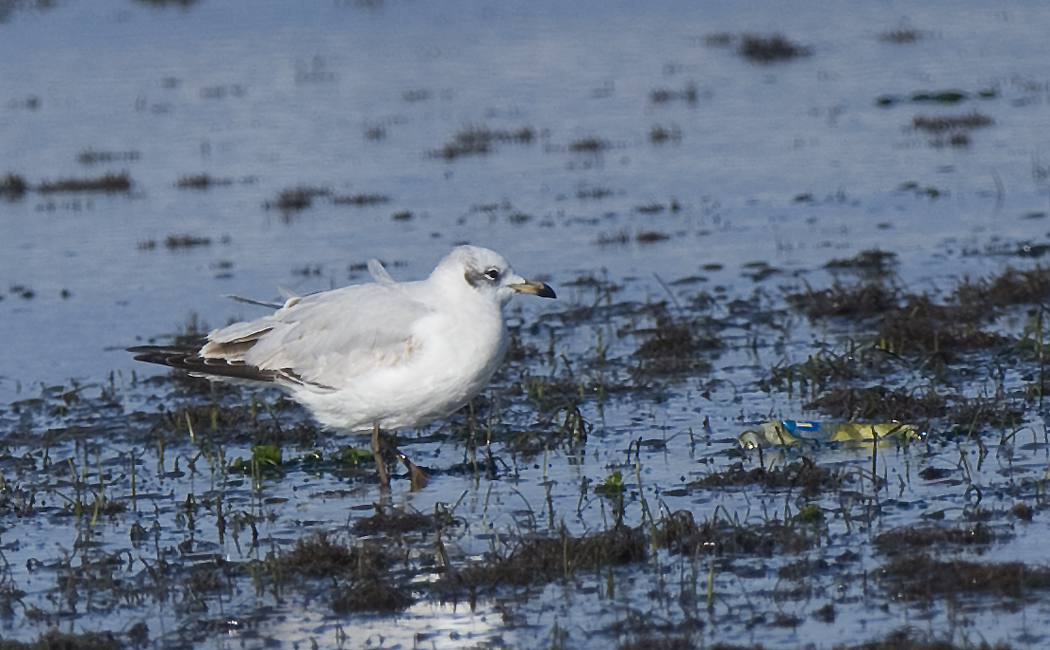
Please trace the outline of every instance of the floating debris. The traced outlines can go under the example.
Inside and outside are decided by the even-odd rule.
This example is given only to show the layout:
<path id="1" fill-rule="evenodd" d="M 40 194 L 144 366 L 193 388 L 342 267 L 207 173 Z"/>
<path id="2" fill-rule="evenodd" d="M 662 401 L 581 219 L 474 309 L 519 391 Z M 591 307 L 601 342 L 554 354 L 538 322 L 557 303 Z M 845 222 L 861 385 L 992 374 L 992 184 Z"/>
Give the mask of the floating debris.
<path id="1" fill-rule="evenodd" d="M 707 34 L 703 39 L 704 46 L 713 47 L 723 48 L 731 46 L 737 37 L 731 33 L 723 32 Z"/>
<path id="2" fill-rule="evenodd" d="M 214 186 L 225 186 L 232 185 L 233 180 L 229 178 L 216 178 L 204 173 L 199 174 L 183 176 L 179 178 L 175 185 L 177 188 L 184 189 L 206 190 Z"/>
<path id="3" fill-rule="evenodd" d="M 537 136 L 531 127 L 522 127 L 516 131 L 500 130 L 494 130 L 479 126 L 471 126 L 455 135 L 452 142 L 446 144 L 440 149 L 429 152 L 431 157 L 436 157 L 451 161 L 463 156 L 489 154 L 495 144 L 530 144 Z"/>
<path id="4" fill-rule="evenodd" d="M 3 196 L 9 200 L 18 200 L 22 198 L 29 188 L 24 179 L 19 175 L 11 173 L 7 173 L 0 181 L 0 196 Z"/>
<path id="5" fill-rule="evenodd" d="M 614 191 L 608 188 L 600 187 L 595 187 L 591 188 L 585 188 L 577 190 L 576 198 L 583 200 L 600 200 L 613 195 Z"/>
<path id="6" fill-rule="evenodd" d="M 59 193 L 100 192 L 109 193 L 125 193 L 131 190 L 131 182 L 127 173 L 108 173 L 96 178 L 70 178 L 41 182 L 36 189 L 40 194 Z"/>
<path id="7" fill-rule="evenodd" d="M 391 201 L 390 197 L 386 195 L 375 193 L 364 193 L 353 195 L 332 197 L 332 203 L 336 205 L 348 205 L 360 207 L 382 204 Z"/>
<path id="8" fill-rule="evenodd" d="M 667 240 L 672 237 L 668 234 L 656 231 L 640 231 L 635 236 L 635 241 L 641 244 L 649 244 Z"/>
<path id="9" fill-rule="evenodd" d="M 666 207 L 664 204 L 657 202 L 636 206 L 633 211 L 642 214 L 657 214 L 663 211 Z"/>
<path id="10" fill-rule="evenodd" d="M 165 8 L 169 6 L 174 6 L 182 8 L 189 8 L 196 4 L 199 0 L 135 0 L 138 2 L 156 7 Z"/>
<path id="11" fill-rule="evenodd" d="M 674 101 L 683 101 L 691 105 L 695 105 L 698 99 L 699 91 L 696 85 L 690 80 L 682 90 L 676 90 L 664 88 L 656 89 L 652 90 L 649 97 L 651 102 L 655 104 L 659 104 L 668 103 Z"/>
<path id="12" fill-rule="evenodd" d="M 912 128 L 936 135 L 951 131 L 968 131 L 980 128 L 986 128 L 994 125 L 994 121 L 989 116 L 976 112 L 956 116 L 942 116 L 934 117 L 916 116 L 912 122 Z"/>
<path id="13" fill-rule="evenodd" d="M 268 201 L 263 204 L 265 209 L 276 209 L 286 214 L 305 210 L 311 206 L 314 198 L 322 196 L 329 196 L 331 193 L 329 189 L 321 187 L 298 186 L 300 187 L 282 190 L 274 201 Z"/>
<path id="14" fill-rule="evenodd" d="M 677 144 L 681 141 L 682 137 L 681 129 L 676 124 L 669 127 L 665 127 L 658 125 L 654 125 L 649 132 L 649 141 L 655 145 L 661 145 L 669 142 Z"/>
<path id="15" fill-rule="evenodd" d="M 247 90 L 245 86 L 238 84 L 233 84 L 229 85 L 219 85 L 202 87 L 199 92 L 199 96 L 203 99 L 207 99 L 222 100 L 228 97 L 234 97 L 239 98 L 243 97 L 247 94 Z"/>
<path id="16" fill-rule="evenodd" d="M 574 141 L 569 144 L 569 151 L 577 153 L 587 153 L 594 154 L 602 152 L 610 147 L 608 142 L 600 138 L 592 136 L 588 136 Z"/>
<path id="17" fill-rule="evenodd" d="M 34 298 L 36 294 L 34 290 L 27 286 L 18 284 L 19 285 L 11 285 L 8 292 L 23 299 L 28 300 Z"/>
<path id="18" fill-rule="evenodd" d="M 986 128 L 994 125 L 994 121 L 988 116 L 975 111 L 967 114 L 956 116 L 939 116 L 935 117 L 917 116 L 912 119 L 912 129 L 922 131 L 936 137 L 930 142 L 934 146 L 967 147 L 970 143 L 970 132 L 976 129 Z"/>
<path id="19" fill-rule="evenodd" d="M 777 33 L 770 36 L 765 36 L 753 34 L 743 34 L 738 50 L 740 54 L 750 61 L 762 64 L 769 64 L 793 60 L 797 58 L 809 56 L 812 52 L 809 48 L 793 43 L 781 34 Z"/>
<path id="20" fill-rule="evenodd" d="M 164 241 L 164 245 L 168 250 L 185 249 L 211 245 L 211 238 L 186 234 L 169 234 Z"/>
<path id="21" fill-rule="evenodd" d="M 425 89 L 412 89 L 404 92 L 402 96 L 405 101 L 411 103 L 419 102 L 429 100 L 432 96 L 431 90 Z"/>
<path id="22" fill-rule="evenodd" d="M 917 91 L 906 96 L 889 94 L 878 96 L 875 100 L 876 105 L 884 107 L 891 107 L 903 103 L 954 105 L 974 98 L 987 99 L 992 99 L 998 96 L 999 92 L 994 88 L 985 88 L 972 93 L 967 91 L 955 89 L 949 89 L 933 91 Z"/>
<path id="23" fill-rule="evenodd" d="M 89 149 L 78 154 L 77 159 L 78 162 L 85 165 L 92 165 L 101 163 L 122 162 L 132 162 L 138 160 L 140 156 L 139 151 L 119 151 L 115 152 L 103 151 L 96 151 Z"/>
<path id="24" fill-rule="evenodd" d="M 626 245 L 630 243 L 631 237 L 629 230 L 623 229 L 612 233 L 599 233 L 595 243 L 599 246 L 620 245 Z"/>
<path id="25" fill-rule="evenodd" d="M 923 197 L 935 200 L 947 195 L 947 191 L 931 186 L 922 187 L 919 183 L 912 181 L 908 181 L 901 184 L 898 188 L 898 192 L 912 193 L 919 197 Z"/>
<path id="26" fill-rule="evenodd" d="M 331 83 L 338 79 L 338 75 L 328 70 L 326 60 L 322 57 L 318 55 L 313 57 L 309 64 L 297 60 L 295 66 L 295 74 L 294 78 L 296 84 Z"/>
<path id="27" fill-rule="evenodd" d="M 786 420 L 764 422 L 746 430 L 737 437 L 741 446 L 747 449 L 769 446 L 801 446 L 840 443 L 867 444 L 893 444 L 918 440 L 923 437 L 923 432 L 916 426 L 897 422 L 883 423 L 839 422 L 821 422 Z"/>
<path id="28" fill-rule="evenodd" d="M 825 268 L 834 271 L 849 271 L 868 278 L 880 278 L 890 275 L 896 268 L 898 264 L 898 255 L 893 252 L 876 249 L 871 249 L 859 252 L 854 258 L 843 259 L 833 259 L 825 264 Z"/>
<path id="29" fill-rule="evenodd" d="M 896 44 L 909 44 L 917 42 L 925 37 L 925 32 L 914 28 L 906 27 L 900 27 L 882 32 L 876 38 L 881 42 Z"/>

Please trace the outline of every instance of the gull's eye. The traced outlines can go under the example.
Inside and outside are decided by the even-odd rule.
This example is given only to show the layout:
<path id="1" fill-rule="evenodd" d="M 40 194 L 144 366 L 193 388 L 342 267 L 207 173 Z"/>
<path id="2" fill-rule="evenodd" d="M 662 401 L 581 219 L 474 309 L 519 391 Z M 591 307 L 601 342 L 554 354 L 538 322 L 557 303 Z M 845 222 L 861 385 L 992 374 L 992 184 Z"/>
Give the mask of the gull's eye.
<path id="1" fill-rule="evenodd" d="M 499 281 L 501 276 L 499 269 L 495 268 L 491 268 L 484 272 L 485 277 L 494 283 Z"/>

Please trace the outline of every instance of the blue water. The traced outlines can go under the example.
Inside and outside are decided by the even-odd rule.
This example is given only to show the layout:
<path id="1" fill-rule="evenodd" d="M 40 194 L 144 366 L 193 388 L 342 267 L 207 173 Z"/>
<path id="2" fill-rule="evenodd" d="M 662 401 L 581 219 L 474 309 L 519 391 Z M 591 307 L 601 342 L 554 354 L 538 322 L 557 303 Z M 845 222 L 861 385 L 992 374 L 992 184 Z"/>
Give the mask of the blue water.
<path id="1" fill-rule="evenodd" d="M 0 405 L 39 395 L 41 385 L 120 383 L 158 371 L 134 363 L 122 348 L 179 331 L 193 316 L 210 328 L 260 312 L 224 297 L 231 294 L 272 301 L 282 286 L 305 293 L 365 279 L 350 267 L 380 257 L 398 279 L 420 279 L 454 244 L 466 241 L 498 249 L 523 275 L 550 281 L 561 299 L 518 305 L 524 323 L 595 299 L 594 293 L 569 285 L 579 277 L 600 276 L 620 286 L 619 300 L 665 299 L 665 282 L 704 275 L 702 287 L 733 299 L 761 293 L 774 305 L 786 290 L 824 283 L 823 263 L 875 247 L 899 253 L 901 280 L 913 291 L 939 292 L 964 275 L 978 276 L 1032 261 L 984 253 L 1015 250 L 1020 242 L 1046 243 L 1050 231 L 1049 6 L 1035 2 L 980 3 L 750 4 L 676 2 L 640 3 L 256 1 L 177 3 L 69 0 L 49 6 L 15 2 L 0 24 L 0 173 L 17 173 L 30 183 L 126 171 L 134 184 L 128 194 L 38 194 L 0 202 Z M 739 401 L 705 402 L 698 379 L 665 405 L 643 407 L 643 423 L 682 431 L 696 424 L 698 403 L 718 422 L 732 422 L 742 412 L 798 416 L 793 399 L 750 392 Z M 811 49 L 810 57 L 769 65 L 750 63 L 710 37 L 777 31 Z M 842 616 L 839 625 L 763 639 L 770 647 L 858 640 L 899 623 Z M 957 116 L 975 112 L 989 116 L 995 124 L 971 132 L 968 146 L 935 145 L 932 136 L 910 128 L 914 116 Z M 434 153 L 470 127 L 510 132 L 530 128 L 531 142 L 496 142 L 490 153 L 445 160 Z M 749 381 L 748 365 L 774 363 L 779 353 L 763 347 L 757 358 L 741 351 L 724 356 L 713 379 Z M 601 451 L 603 461 L 619 456 L 635 431 L 634 404 L 608 407 L 606 425 L 621 448 Z M 971 97 L 949 106 L 905 102 L 882 108 L 877 97 L 959 89 Z M 325 189 L 309 208 L 288 215 L 264 205 L 295 186 Z M 766 262 L 782 271 L 759 284 L 746 276 L 745 263 Z M 916 43 L 887 43 L 878 35 L 904 26 L 922 31 Z M 164 238 L 186 234 L 210 239 L 210 245 L 168 250 Z M 593 331 L 567 334 L 564 351 L 571 354 L 594 344 Z M 205 190 L 178 188 L 179 179 L 201 173 L 221 182 Z M 329 198 L 381 194 L 390 201 L 358 208 Z M 676 477 L 694 470 L 683 455 L 656 467 Z M 806 340 L 823 336 L 800 327 L 794 350 L 804 358 Z M 573 144 L 589 138 L 603 142 L 598 152 L 573 151 Z M 629 353 L 636 342 L 607 339 L 613 353 Z M 660 145 L 649 139 L 654 126 L 676 135 Z M 90 165 L 77 160 L 84 151 L 110 158 Z M 652 244 L 635 240 L 646 231 L 669 236 Z M 565 469 L 566 504 L 576 474 Z M 671 91 L 673 100 L 653 101 L 653 91 Z"/>
<path id="2" fill-rule="evenodd" d="M 17 384 L 89 381 L 132 366 L 118 347 L 179 327 L 194 310 L 212 327 L 249 313 L 220 297 L 231 293 L 269 300 L 281 284 L 305 291 L 348 283 L 347 265 L 375 257 L 406 264 L 399 277 L 420 278 L 454 242 L 467 240 L 499 249 L 526 275 L 544 274 L 557 284 L 603 268 L 635 292 L 657 292 L 652 273 L 669 280 L 695 274 L 703 263 L 723 263 L 732 279 L 739 264 L 763 259 L 778 267 L 809 269 L 874 245 L 899 252 L 916 280 L 945 268 L 926 261 L 965 244 L 980 248 L 993 238 L 1043 240 L 1046 221 L 1022 216 L 1047 210 L 1047 180 L 1032 175 L 1050 162 L 1046 147 L 1046 8 L 1037 3 L 958 11 L 956 6 L 895 4 L 753 11 L 691 3 L 583 5 L 570 10 L 555 4 L 429 3 L 199 3 L 186 8 L 119 2 L 67 2 L 50 9 L 16 9 L 0 27 L 5 67 L 0 145 L 4 168 L 32 182 L 126 170 L 134 183 L 131 195 L 34 195 L 0 205 L 3 254 L 0 258 L 2 397 L 18 394 Z M 761 67 L 705 42 L 706 36 L 747 31 L 783 33 L 812 49 L 812 57 Z M 906 129 L 914 116 L 972 112 L 989 114 L 996 126 L 973 134 L 968 148 L 930 147 L 925 136 Z M 262 205 L 297 185 L 326 188 L 337 194 L 379 193 L 391 202 L 361 209 L 322 201 L 287 221 Z M 471 125 L 537 133 L 531 144 L 499 144 L 491 154 L 446 161 L 429 155 Z M 876 96 L 942 89 L 995 90 L 998 97 L 950 106 L 875 106 Z M 186 233 L 213 239 L 211 246 L 186 251 L 138 250 L 138 243 Z M 655 245 L 596 246 L 599 236 L 655 230 L 674 236 Z M 204 173 L 233 183 L 202 192 L 174 187 L 180 177 Z M 915 44 L 895 45 L 876 39 L 905 22 L 926 34 Z M 698 100 L 652 103 L 652 90 L 681 91 L 692 84 Z M 134 159 L 81 165 L 76 156 L 86 151 L 136 155 Z M 568 146 L 590 136 L 608 143 L 599 154 L 572 153 Z M 897 189 L 906 182 L 939 189 L 943 198 L 931 201 Z M 680 132 L 680 140 L 654 146 L 647 135 L 655 125 Z M 634 208 L 673 200 L 682 207 L 678 213 L 640 214 Z M 578 199 L 580 190 L 610 190 L 601 200 Z M 31 301 L 7 291 L 13 284 L 33 289 Z M 322 275 L 305 279 L 292 271 L 319 268 Z M 395 222 L 390 215 L 404 209 L 414 218 Z M 511 210 L 531 218 L 508 224 Z"/>

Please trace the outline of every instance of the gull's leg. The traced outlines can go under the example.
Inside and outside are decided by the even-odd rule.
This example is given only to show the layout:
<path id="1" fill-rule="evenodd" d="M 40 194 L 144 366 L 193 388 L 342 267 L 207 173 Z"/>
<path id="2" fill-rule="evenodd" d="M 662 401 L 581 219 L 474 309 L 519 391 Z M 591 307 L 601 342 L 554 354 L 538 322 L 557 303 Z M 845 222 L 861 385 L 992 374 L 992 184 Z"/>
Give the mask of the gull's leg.
<path id="1" fill-rule="evenodd" d="M 403 453 L 395 447 L 396 454 L 401 463 L 405 466 L 409 473 L 410 479 L 410 488 L 413 492 L 423 490 L 428 484 L 429 478 L 425 471 L 415 464 Z"/>
<path id="2" fill-rule="evenodd" d="M 374 424 L 371 440 L 371 444 L 373 456 L 376 464 L 380 485 L 381 491 L 389 491 L 390 487 L 390 482 L 382 452 L 382 442 L 380 438 L 380 428 L 378 422 Z"/>

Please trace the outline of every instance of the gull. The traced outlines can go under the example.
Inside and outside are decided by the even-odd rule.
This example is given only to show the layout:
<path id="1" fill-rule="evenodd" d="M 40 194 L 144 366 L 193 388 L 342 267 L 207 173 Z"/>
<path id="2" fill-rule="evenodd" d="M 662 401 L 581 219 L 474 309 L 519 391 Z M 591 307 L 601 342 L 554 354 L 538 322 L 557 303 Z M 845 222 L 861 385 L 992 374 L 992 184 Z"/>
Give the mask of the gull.
<path id="1" fill-rule="evenodd" d="M 128 348 L 140 360 L 184 370 L 193 375 L 222 380 L 245 380 L 275 385 L 305 406 L 323 427 L 343 433 L 370 432 L 381 487 L 388 488 L 390 482 L 381 456 L 380 431 L 422 427 L 459 409 L 489 384 L 507 349 L 507 331 L 502 308 L 517 293 L 556 298 L 550 286 L 518 276 L 500 254 L 481 247 L 459 246 L 444 258 L 424 281 L 396 282 L 376 259 L 368 263 L 373 282 L 290 298 L 272 314 L 211 331 L 202 346 L 139 346 Z M 426 485 L 426 474 L 398 452 L 398 458 L 408 468 L 414 489 Z"/>

